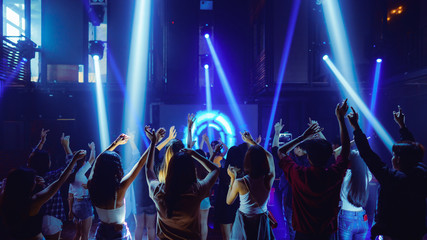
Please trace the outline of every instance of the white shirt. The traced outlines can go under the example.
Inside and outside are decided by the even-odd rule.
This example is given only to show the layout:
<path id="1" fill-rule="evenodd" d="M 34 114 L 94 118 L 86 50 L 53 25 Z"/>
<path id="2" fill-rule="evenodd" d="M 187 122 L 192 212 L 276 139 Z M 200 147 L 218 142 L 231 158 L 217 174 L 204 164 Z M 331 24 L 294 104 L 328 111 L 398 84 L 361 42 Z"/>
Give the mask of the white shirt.
<path id="1" fill-rule="evenodd" d="M 342 204 L 341 210 L 351 211 L 358 212 L 356 211 L 361 211 L 364 209 L 361 207 L 357 207 L 352 204 L 349 202 L 347 197 L 349 190 L 349 182 L 351 178 L 351 170 L 349 169 L 348 168 L 342 184 L 340 196 Z M 367 191 L 369 181 L 371 181 L 372 177 L 372 175 L 368 169 L 368 175 L 366 185 L 366 189 Z"/>
<path id="2" fill-rule="evenodd" d="M 70 193 L 74 195 L 74 198 L 81 198 L 88 197 L 89 195 L 88 189 L 84 188 L 82 184 L 87 184 L 88 180 L 88 179 L 85 174 L 90 168 L 91 164 L 87 162 L 85 162 L 83 166 L 78 170 L 75 176 L 75 179 L 73 183 L 70 183 L 69 192 Z"/>

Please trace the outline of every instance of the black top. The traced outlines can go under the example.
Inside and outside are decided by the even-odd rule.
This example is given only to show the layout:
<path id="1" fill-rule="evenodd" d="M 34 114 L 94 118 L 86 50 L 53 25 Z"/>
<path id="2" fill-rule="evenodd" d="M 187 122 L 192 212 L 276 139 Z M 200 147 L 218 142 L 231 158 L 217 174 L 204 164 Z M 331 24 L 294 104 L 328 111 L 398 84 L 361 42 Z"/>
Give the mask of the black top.
<path id="1" fill-rule="evenodd" d="M 29 217 L 18 224 L 13 226 L 9 226 L 7 230 L 12 238 L 13 239 L 28 239 L 32 238 L 36 236 L 42 232 L 42 223 L 43 215 L 44 215 L 43 211 L 39 211 L 38 215 L 33 216 L 29 216 Z"/>
<path id="2" fill-rule="evenodd" d="M 411 172 L 404 172 L 395 170 L 388 167 L 370 147 L 369 143 L 366 138 L 361 129 L 354 131 L 355 140 L 361 156 L 374 176 L 379 181 L 380 185 L 379 194 L 375 219 L 376 224 L 372 227 L 371 232 L 373 236 L 380 235 L 386 235 L 398 239 L 421 239 L 426 231 L 426 215 L 427 179 L 427 166 L 420 162 Z M 402 140 L 407 140 L 414 141 L 414 138 L 407 128 L 401 128 L 400 133 Z"/>

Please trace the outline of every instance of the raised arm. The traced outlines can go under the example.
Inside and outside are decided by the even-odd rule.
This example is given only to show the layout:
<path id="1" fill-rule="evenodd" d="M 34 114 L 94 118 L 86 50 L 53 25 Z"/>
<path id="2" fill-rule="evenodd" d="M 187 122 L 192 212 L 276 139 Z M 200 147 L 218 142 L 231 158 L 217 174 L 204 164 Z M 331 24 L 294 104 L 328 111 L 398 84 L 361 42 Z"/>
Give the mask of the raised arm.
<path id="1" fill-rule="evenodd" d="M 156 174 L 154 171 L 154 157 L 157 139 L 160 137 L 161 132 L 158 131 L 158 134 L 149 128 L 145 127 L 145 133 L 150 140 L 151 142 L 149 147 L 148 148 L 149 153 L 148 156 L 147 165 L 145 168 L 145 175 L 147 182 L 147 183 L 150 187 L 150 182 L 152 181 L 156 181 L 157 179 Z"/>
<path id="2" fill-rule="evenodd" d="M 96 157 L 95 144 L 96 143 L 92 142 L 88 144 L 88 146 L 90 149 L 90 154 L 88 162 L 92 165 L 92 164 L 95 160 Z"/>
<path id="3" fill-rule="evenodd" d="M 289 142 L 285 144 L 281 147 L 278 150 L 278 155 L 283 154 L 288 155 L 289 152 L 298 145 L 304 141 L 308 139 L 315 134 L 316 134 L 322 131 L 324 129 L 321 129 L 319 125 L 316 123 L 314 123 L 305 130 L 303 134 Z"/>
<path id="4" fill-rule="evenodd" d="M 60 141 L 62 146 L 66 154 L 66 155 L 70 155 L 72 154 L 72 150 L 70 148 L 70 137 L 69 135 L 65 136 L 63 132 L 60 139 Z"/>
<path id="5" fill-rule="evenodd" d="M 149 147 L 143 154 L 135 165 L 129 173 L 125 176 L 123 178 L 120 185 L 119 192 L 123 192 L 123 196 L 127 189 L 130 185 L 135 179 L 143 167 L 146 162 L 148 155 L 150 151 Z M 161 128 L 157 131 L 156 136 L 157 134 L 157 139 L 159 139 L 163 138 L 165 133 L 165 129 Z M 149 126 L 145 126 L 145 131 L 149 131 L 150 130 Z M 154 154 L 154 149 L 152 150 L 153 154 Z M 156 144 L 157 142 L 153 143 Z"/>
<path id="6" fill-rule="evenodd" d="M 222 157 L 224 157 L 228 151 L 228 149 L 227 145 L 223 143 L 221 138 L 219 138 L 218 141 L 221 146 L 222 144 L 223 151 L 218 153 L 220 154 L 219 155 Z"/>
<path id="7" fill-rule="evenodd" d="M 33 199 L 31 209 L 38 210 L 35 212 L 39 212 L 38 211 L 42 205 L 48 201 L 59 189 L 62 185 L 67 179 L 71 173 L 74 167 L 77 160 L 82 159 L 86 155 L 86 151 L 84 150 L 78 150 L 74 155 L 72 160 L 67 166 L 58 179 L 52 183 L 47 187 L 43 190 L 37 193 L 33 196 Z"/>
<path id="8" fill-rule="evenodd" d="M 213 155 L 213 151 L 214 152 L 210 142 L 210 140 L 206 133 L 202 136 L 202 137 L 204 141 L 205 141 L 209 151 L 210 156 L 211 155 Z"/>
<path id="9" fill-rule="evenodd" d="M 394 111 L 393 112 L 394 119 L 397 124 L 398 124 L 400 128 L 399 130 L 401 141 L 415 141 L 415 139 L 413 135 L 408 129 L 406 126 L 405 121 L 405 116 L 400 106 L 398 106 L 398 112 Z"/>
<path id="10" fill-rule="evenodd" d="M 347 98 L 342 104 L 338 104 L 336 108 L 335 112 L 339 125 L 340 131 L 341 147 L 341 151 L 340 155 L 344 160 L 348 160 L 348 159 L 350 152 L 350 140 L 347 128 L 345 121 L 345 116 L 349 108 L 347 102 Z M 352 108 L 352 109 L 354 113 L 354 109 Z"/>
<path id="11" fill-rule="evenodd" d="M 275 133 L 273 138 L 272 147 L 279 147 L 279 143 L 280 131 L 283 129 L 284 125 L 282 123 L 282 119 L 280 119 L 280 121 L 275 124 L 274 127 Z"/>
<path id="12" fill-rule="evenodd" d="M 322 134 L 324 133 L 320 132 L 312 136 L 312 138 L 321 139 L 327 140 L 326 139 L 326 137 Z M 309 118 L 308 126 L 312 126 L 310 125 L 317 123 L 317 124 L 319 123 L 315 120 L 311 120 L 313 119 Z"/>
<path id="13" fill-rule="evenodd" d="M 237 172 L 234 166 L 229 166 L 227 170 L 227 172 L 230 178 L 230 182 L 226 198 L 226 203 L 229 205 L 233 204 L 239 193 L 240 189 L 240 183 L 237 181 L 236 180 Z"/>
<path id="14" fill-rule="evenodd" d="M 46 142 L 47 137 L 47 133 L 51 130 L 48 130 L 50 129 L 44 130 L 44 128 L 42 128 L 40 136 L 40 140 L 37 145 L 36 148 L 37 149 L 42 150 L 43 147 L 45 142 Z"/>
<path id="15" fill-rule="evenodd" d="M 158 144 L 156 148 L 160 151 L 162 149 L 168 144 L 171 140 L 176 138 L 177 134 L 175 127 L 176 126 L 171 126 L 169 130 L 169 134 L 167 138 Z"/>
<path id="16" fill-rule="evenodd" d="M 194 124 L 195 120 L 195 118 L 194 114 L 188 114 L 187 119 L 187 148 L 192 148 L 194 144 L 192 138 L 192 128 Z"/>

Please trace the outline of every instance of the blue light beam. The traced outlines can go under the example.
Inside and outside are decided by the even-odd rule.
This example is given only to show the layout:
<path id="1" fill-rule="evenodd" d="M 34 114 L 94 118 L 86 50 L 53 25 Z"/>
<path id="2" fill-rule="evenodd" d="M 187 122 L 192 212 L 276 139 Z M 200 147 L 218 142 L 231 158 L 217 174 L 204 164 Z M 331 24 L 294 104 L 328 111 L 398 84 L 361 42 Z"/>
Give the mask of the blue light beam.
<path id="1" fill-rule="evenodd" d="M 149 38 L 151 11 L 151 0 L 135 0 L 135 6 L 133 20 L 129 62 L 126 89 L 127 96 L 125 97 L 124 116 L 124 130 L 127 131 L 135 132 L 135 143 L 138 145 L 142 139 L 147 147 L 149 144 L 141 127 L 140 123 L 144 122 L 146 102 L 146 88 L 148 73 Z"/>
<path id="2" fill-rule="evenodd" d="M 96 96 L 97 104 L 98 120 L 100 139 L 101 145 L 101 149 L 105 149 L 109 146 L 110 142 L 108 123 L 107 114 L 103 89 L 99 63 L 99 56 L 95 55 L 93 57 L 94 62 L 94 66 L 96 81 Z"/>
<path id="3" fill-rule="evenodd" d="M 264 148 L 267 149 L 272 129 L 279 98 L 280 96 L 281 89 L 283 82 L 288 59 L 296 23 L 301 2 L 300 0 L 295 0 L 292 9 L 289 24 L 286 35 L 287 37 L 284 44 L 281 61 L 278 76 L 276 83 L 276 88 L 270 115 L 268 127 L 264 144 Z"/>
<path id="4" fill-rule="evenodd" d="M 247 125 L 242 115 L 229 83 L 218 57 L 210 38 L 206 38 L 207 43 L 218 75 L 224 91 L 227 101 L 230 106 L 236 120 L 240 128 L 240 130 L 247 130 Z"/>
<path id="5" fill-rule="evenodd" d="M 212 102 L 210 85 L 209 70 L 209 65 L 207 64 L 204 65 L 205 73 L 205 84 L 206 102 L 206 108 L 207 112 L 211 112 L 212 110 Z M 213 130 L 210 128 L 208 128 L 208 135 L 209 139 L 213 140 Z"/>
<path id="6" fill-rule="evenodd" d="M 384 128 L 376 118 L 370 111 L 366 105 L 356 92 L 353 89 L 344 77 L 332 62 L 326 54 L 323 59 L 339 81 L 351 98 L 359 108 L 361 112 L 368 120 L 389 151 L 391 152 L 394 142 L 390 135 Z"/>
<path id="7" fill-rule="evenodd" d="M 376 105 L 378 90 L 380 74 L 382 61 L 381 59 L 377 59 L 376 62 L 375 72 L 371 98 L 370 106 L 370 110 L 375 116 L 376 109 Z M 368 128 L 368 132 L 367 130 L 368 135 L 371 135 L 372 131 L 372 128 L 369 124 Z"/>

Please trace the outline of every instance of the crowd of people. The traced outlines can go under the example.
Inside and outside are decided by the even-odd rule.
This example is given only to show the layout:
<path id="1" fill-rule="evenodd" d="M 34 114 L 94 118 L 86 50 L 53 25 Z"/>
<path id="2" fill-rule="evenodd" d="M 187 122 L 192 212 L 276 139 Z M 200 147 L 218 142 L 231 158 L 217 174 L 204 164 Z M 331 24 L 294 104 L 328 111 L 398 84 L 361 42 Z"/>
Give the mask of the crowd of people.
<path id="1" fill-rule="evenodd" d="M 274 125 L 274 136 L 271 149 L 264 149 L 260 144 L 261 138 L 254 139 L 248 131 L 241 132 L 242 144 L 228 148 L 221 140 L 211 142 L 207 135 L 203 136 L 201 145 L 196 147 L 191 135 L 195 117 L 189 114 L 187 120 L 188 137 L 185 144 L 176 138 L 177 133 L 174 127 L 170 127 L 168 138 L 164 127 L 155 130 L 146 125 L 144 130 L 150 144 L 141 156 L 133 133 L 121 134 L 111 145 L 97 156 L 94 142 L 89 143 L 90 155 L 84 149 L 73 152 L 70 148 L 70 136 L 61 135 L 61 144 L 65 152 L 66 164 L 61 168 L 52 171 L 49 153 L 43 150 L 49 130 L 42 129 L 40 141 L 29 156 L 26 166 L 11 170 L 0 187 L 0 203 L 1 239 L 60 239 L 63 221 L 69 220 L 75 223 L 75 240 L 87 240 L 95 213 L 99 219 L 95 239 L 134 239 L 141 240 L 145 232 L 147 239 L 208 239 L 208 218 L 211 207 L 210 199 L 215 185 L 214 220 L 220 227 L 223 239 L 283 239 L 285 236 L 275 236 L 272 229 L 275 221 L 269 212 L 267 204 L 276 179 L 280 179 L 278 186 L 283 194 L 281 205 L 288 233 L 287 238 L 299 240 L 360 239 L 375 238 L 398 240 L 421 240 L 426 231 L 427 166 L 423 163 L 424 147 L 416 141 L 405 124 L 405 116 L 400 108 L 392 114 L 400 130 L 401 139 L 392 146 L 392 167 L 388 167 L 371 148 L 368 139 L 359 126 L 359 115 L 352 107 L 350 111 L 346 100 L 336 106 L 335 112 L 340 132 L 340 146 L 333 148 L 331 143 L 327 141 L 318 122 L 310 119 L 308 128 L 299 136 L 287 142 L 278 141 L 283 127 L 282 120 Z M 365 207 L 368 200 L 368 184 L 374 178 L 380 183 L 375 220 L 368 237 L 369 227 Z M 135 207 L 131 210 L 135 218 L 135 233 L 131 234 L 126 222 L 130 195 L 134 195 Z M 67 215 L 60 190 L 63 184 L 68 184 L 68 213 Z M 129 154 L 124 154 L 128 159 L 124 159 L 115 149 L 121 145 L 125 145 Z M 353 130 L 354 140 L 350 141 L 347 120 Z M 163 147 L 165 151 L 163 157 L 159 157 Z M 205 143 L 208 151 L 202 150 Z"/>

